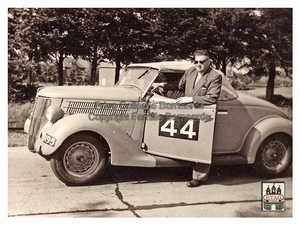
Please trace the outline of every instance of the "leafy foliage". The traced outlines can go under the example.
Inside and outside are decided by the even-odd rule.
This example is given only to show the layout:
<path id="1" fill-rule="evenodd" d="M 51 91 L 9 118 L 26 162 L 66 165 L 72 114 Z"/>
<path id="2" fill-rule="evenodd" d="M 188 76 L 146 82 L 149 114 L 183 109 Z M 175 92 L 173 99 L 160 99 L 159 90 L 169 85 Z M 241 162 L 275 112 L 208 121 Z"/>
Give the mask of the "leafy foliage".
<path id="1" fill-rule="evenodd" d="M 267 72 L 269 76 L 266 93 L 266 99 L 271 101 L 272 97 L 274 94 L 274 84 L 276 73 L 276 67 L 283 67 L 289 77 L 290 73 L 291 75 L 292 67 L 292 9 L 288 8 L 283 8 L 279 9 L 273 8 L 267 9 L 260 9 L 259 13 L 255 17 L 256 26 L 252 33 L 252 37 L 250 41 L 248 56 L 251 60 L 251 64 L 254 73 L 258 76 L 265 75 Z"/>
<path id="2" fill-rule="evenodd" d="M 9 90 L 13 93 L 24 88 L 15 84 L 22 80 L 29 87 L 33 81 L 58 79 L 58 85 L 63 85 L 67 79 L 63 62 L 67 57 L 82 58 L 91 62 L 90 78 L 89 84 L 94 85 L 97 81 L 97 67 L 104 59 L 116 64 L 116 82 L 118 78 L 121 66 L 134 62 L 147 62 L 180 59 L 189 59 L 195 50 L 199 48 L 208 49 L 212 53 L 215 67 L 225 72 L 226 66 L 229 62 L 233 64 L 237 63 L 242 67 L 250 67 L 253 73 L 259 76 L 269 73 L 269 81 L 267 91 L 267 97 L 273 94 L 276 67 L 283 67 L 289 76 L 292 72 L 292 9 L 286 8 L 255 9 L 249 8 L 112 8 L 9 8 L 8 13 Z M 47 72 L 42 65 L 50 65 L 52 70 Z M 80 73 L 75 67 L 73 73 Z M 28 98 L 24 96 L 19 99 Z"/>

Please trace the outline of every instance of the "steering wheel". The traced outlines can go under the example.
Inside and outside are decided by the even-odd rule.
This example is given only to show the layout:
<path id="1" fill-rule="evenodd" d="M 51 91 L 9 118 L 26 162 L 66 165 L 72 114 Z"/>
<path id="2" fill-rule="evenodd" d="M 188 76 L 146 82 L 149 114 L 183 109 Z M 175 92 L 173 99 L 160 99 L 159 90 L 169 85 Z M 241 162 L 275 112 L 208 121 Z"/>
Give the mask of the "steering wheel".
<path id="1" fill-rule="evenodd" d="M 163 88 L 161 87 L 159 87 L 154 90 L 153 90 L 151 86 L 150 91 L 150 92 L 159 94 L 160 95 L 165 97 L 165 95 L 163 91 Z"/>

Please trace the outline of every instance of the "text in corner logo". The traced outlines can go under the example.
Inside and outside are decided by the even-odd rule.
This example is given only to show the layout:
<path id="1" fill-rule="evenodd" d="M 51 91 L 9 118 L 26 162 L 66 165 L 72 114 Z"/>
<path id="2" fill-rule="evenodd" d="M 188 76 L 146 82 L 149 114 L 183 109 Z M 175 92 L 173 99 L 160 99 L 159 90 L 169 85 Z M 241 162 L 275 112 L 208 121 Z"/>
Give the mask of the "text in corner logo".
<path id="1" fill-rule="evenodd" d="M 262 182 L 261 190 L 262 202 L 262 211 L 284 211 L 285 209 L 285 183 L 283 182 Z"/>

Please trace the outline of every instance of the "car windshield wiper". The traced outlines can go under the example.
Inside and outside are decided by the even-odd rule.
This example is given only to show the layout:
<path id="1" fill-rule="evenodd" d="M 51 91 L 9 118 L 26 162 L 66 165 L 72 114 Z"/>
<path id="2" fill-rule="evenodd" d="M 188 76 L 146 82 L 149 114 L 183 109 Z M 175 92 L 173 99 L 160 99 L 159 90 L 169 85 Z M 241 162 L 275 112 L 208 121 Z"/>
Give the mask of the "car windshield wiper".
<path id="1" fill-rule="evenodd" d="M 149 68 L 148 70 L 147 70 L 136 79 L 139 79 L 144 76 L 151 71 L 150 70 Z"/>

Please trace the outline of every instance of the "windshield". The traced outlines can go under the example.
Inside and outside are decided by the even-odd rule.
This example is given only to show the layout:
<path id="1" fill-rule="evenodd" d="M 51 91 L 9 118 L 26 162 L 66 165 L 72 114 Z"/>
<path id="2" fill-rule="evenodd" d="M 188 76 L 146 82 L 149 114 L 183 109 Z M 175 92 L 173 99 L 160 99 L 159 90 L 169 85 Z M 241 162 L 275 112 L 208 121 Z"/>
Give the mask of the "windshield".
<path id="1" fill-rule="evenodd" d="M 127 70 L 123 78 L 119 81 L 117 85 L 124 86 L 132 86 L 136 87 L 140 89 L 144 92 L 148 90 L 152 83 L 155 79 L 158 73 L 158 70 L 154 69 L 144 68 L 131 68 Z"/>
<path id="2" fill-rule="evenodd" d="M 221 92 L 219 98 L 220 101 L 224 101 L 236 99 L 238 96 L 237 94 L 231 85 L 226 78 L 226 77 L 223 76 L 222 83 L 222 87 Z"/>

